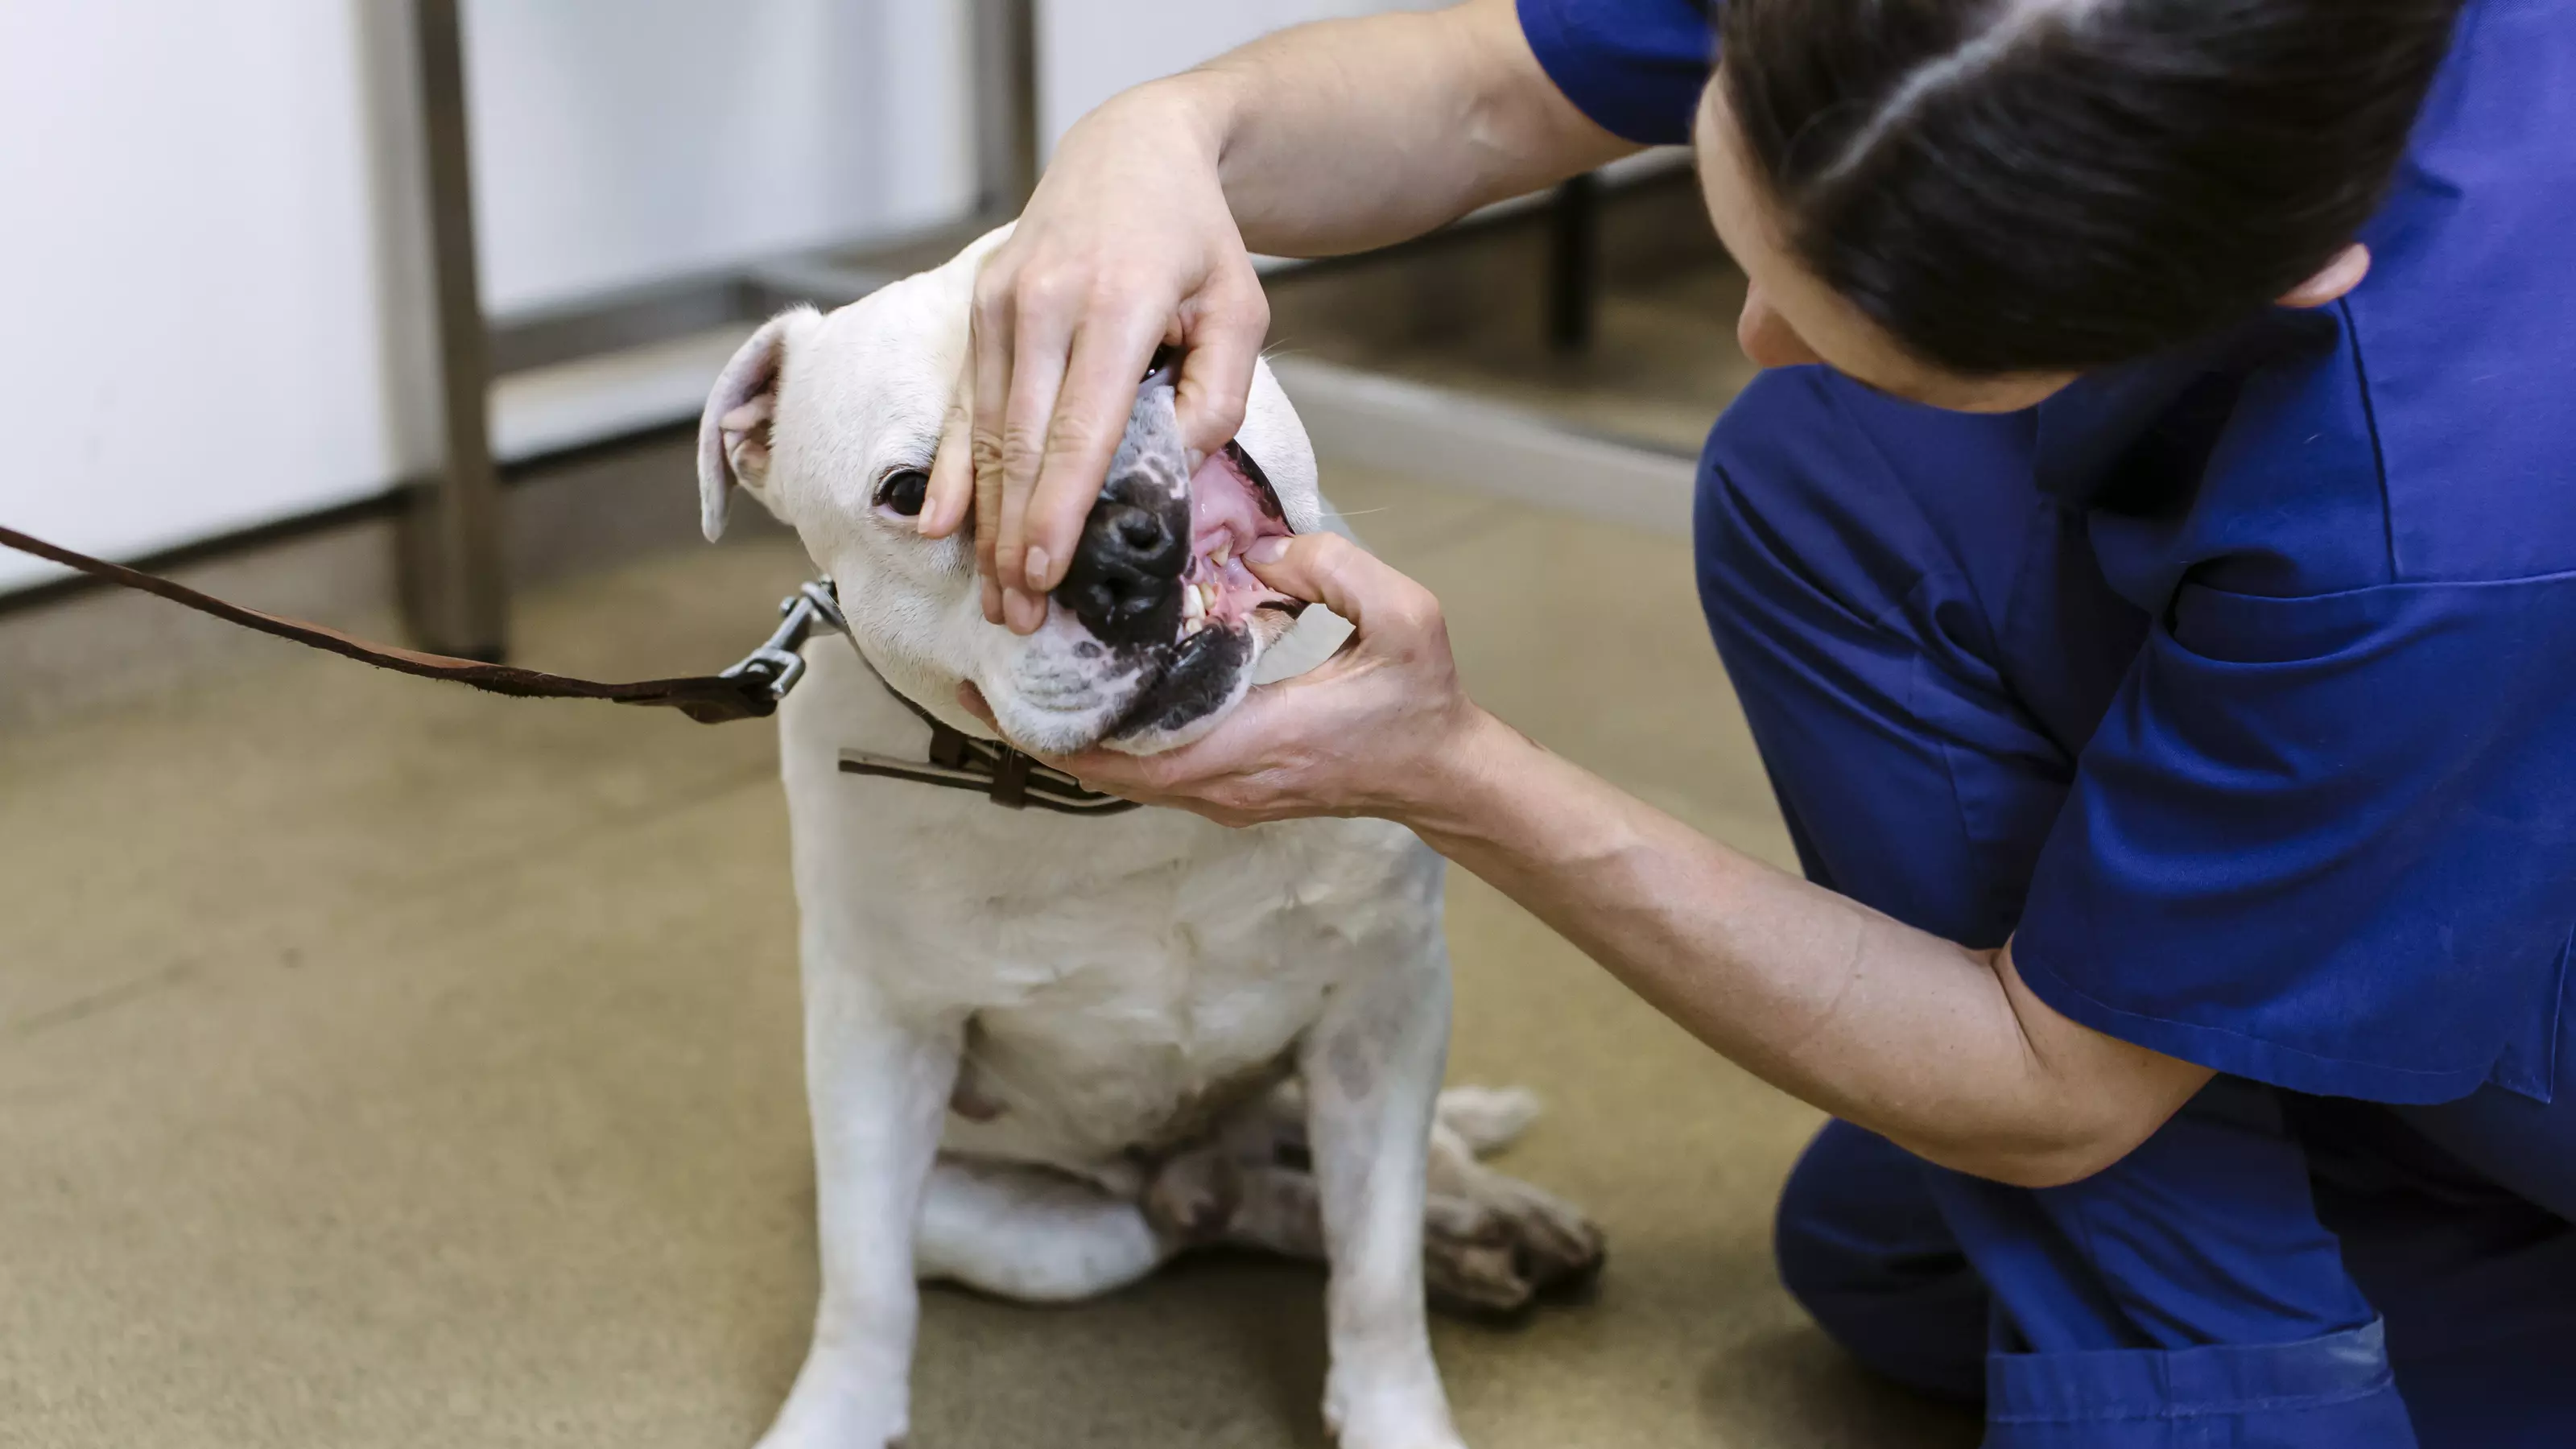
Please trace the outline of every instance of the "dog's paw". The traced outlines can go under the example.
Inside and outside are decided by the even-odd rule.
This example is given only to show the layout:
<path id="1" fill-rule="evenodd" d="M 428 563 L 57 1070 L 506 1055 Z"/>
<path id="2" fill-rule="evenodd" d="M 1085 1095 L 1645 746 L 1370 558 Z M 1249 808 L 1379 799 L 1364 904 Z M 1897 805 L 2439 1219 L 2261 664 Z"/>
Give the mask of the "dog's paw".
<path id="1" fill-rule="evenodd" d="M 1439 1126 L 1453 1132 L 1475 1157 L 1482 1158 L 1500 1152 L 1517 1141 L 1540 1115 L 1541 1105 L 1535 1093 L 1520 1087 L 1494 1088 L 1463 1086 L 1443 1090 L 1437 1098 L 1436 1119 Z"/>
<path id="2" fill-rule="evenodd" d="M 1222 1240 L 1233 1226 L 1244 1196 L 1242 1169 L 1220 1149 L 1204 1148 L 1179 1155 L 1162 1164 L 1148 1182 L 1140 1204 L 1148 1223 L 1166 1243 L 1195 1247 Z"/>
<path id="3" fill-rule="evenodd" d="M 1596 1279 L 1607 1255 L 1603 1232 L 1578 1210 L 1538 1188 L 1495 1173 L 1480 1173 L 1468 1194 L 1434 1193 L 1426 1203 L 1424 1254 L 1426 1287 L 1435 1308 L 1467 1316 L 1507 1316 L 1521 1312 L 1540 1298 L 1579 1294 Z"/>

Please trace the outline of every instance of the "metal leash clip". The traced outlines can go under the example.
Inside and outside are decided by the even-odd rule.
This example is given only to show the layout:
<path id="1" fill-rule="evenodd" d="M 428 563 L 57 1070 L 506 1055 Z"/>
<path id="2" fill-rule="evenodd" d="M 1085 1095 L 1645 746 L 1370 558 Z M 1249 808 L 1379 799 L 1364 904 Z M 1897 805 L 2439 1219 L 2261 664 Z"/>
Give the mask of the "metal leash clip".
<path id="1" fill-rule="evenodd" d="M 889 685 L 862 651 L 858 661 L 898 704 L 922 721 L 932 732 L 928 760 L 901 760 L 857 750 L 842 750 L 838 766 L 842 773 L 888 777 L 941 787 L 972 790 L 1009 809 L 1039 808 L 1068 814 L 1109 816 L 1140 808 L 1137 803 L 1083 788 L 1077 780 L 1004 743 L 970 738 Z M 810 581 L 780 604 L 782 621 L 768 640 L 718 677 L 755 681 L 774 705 L 782 701 L 807 672 L 807 662 L 800 651 L 818 625 L 848 636 L 849 626 L 829 577 Z"/>
<path id="2" fill-rule="evenodd" d="M 762 680 L 773 703 L 782 702 L 806 673 L 807 662 L 799 651 L 818 623 L 843 634 L 849 629 L 830 578 L 806 582 L 797 593 L 781 601 L 782 621 L 771 637 L 742 660 L 720 673 L 721 678 L 733 679 L 748 676 Z"/>

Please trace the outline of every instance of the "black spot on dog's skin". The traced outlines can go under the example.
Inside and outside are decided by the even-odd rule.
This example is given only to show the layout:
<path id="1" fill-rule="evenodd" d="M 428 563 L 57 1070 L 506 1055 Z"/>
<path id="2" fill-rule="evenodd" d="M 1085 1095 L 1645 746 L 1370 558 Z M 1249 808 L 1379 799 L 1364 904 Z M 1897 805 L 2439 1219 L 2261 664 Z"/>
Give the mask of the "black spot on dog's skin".
<path id="1" fill-rule="evenodd" d="M 1105 651 L 1101 644 L 1090 640 L 1084 640 L 1075 644 L 1073 652 L 1078 659 L 1091 660 L 1101 657 Z"/>
<path id="2" fill-rule="evenodd" d="M 1249 630 L 1241 628 L 1208 628 L 1181 645 L 1158 679 L 1144 690 L 1109 734 L 1122 737 L 1154 730 L 1176 731 L 1214 712 L 1231 698 L 1236 677 L 1250 662 L 1252 646 Z"/>

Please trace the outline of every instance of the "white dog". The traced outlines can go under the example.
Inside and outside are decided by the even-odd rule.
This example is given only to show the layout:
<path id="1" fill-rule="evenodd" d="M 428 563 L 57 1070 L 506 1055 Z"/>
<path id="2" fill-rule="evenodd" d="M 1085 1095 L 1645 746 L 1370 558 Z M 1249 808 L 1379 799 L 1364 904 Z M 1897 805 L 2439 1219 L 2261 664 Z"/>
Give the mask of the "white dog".
<path id="1" fill-rule="evenodd" d="M 964 353 L 973 276 L 995 234 L 952 261 L 827 316 L 796 308 L 764 325 L 721 376 L 702 420 L 700 462 L 706 529 L 714 537 L 736 484 L 790 525 L 837 587 L 855 649 L 821 638 L 780 720 L 801 934 L 822 1275 L 813 1346 L 765 1444 L 773 1449 L 881 1449 L 906 1435 L 918 1276 L 1039 1302 L 1115 1290 L 1199 1243 L 1249 1245 L 1330 1262 L 1327 1419 L 1348 1449 L 1447 1449 L 1458 1444 L 1426 1335 L 1425 1283 L 1470 1306 L 1506 1309 L 1598 1265 L 1600 1235 L 1572 1209 L 1475 1161 L 1519 1132 L 1534 1109 L 1518 1092 L 1439 1092 L 1449 1012 L 1439 859 L 1407 831 L 1380 821 L 1317 820 L 1231 831 L 1179 811 L 1106 814 L 1041 773 L 1059 809 L 1001 809 L 979 795 L 881 775 L 898 759 L 941 777 L 1018 764 L 955 699 L 971 680 L 1012 737 L 1049 749 L 1168 747 L 1206 730 L 1252 683 L 1316 663 L 1348 626 L 1268 592 L 1237 561 L 1254 538 L 1327 526 L 1304 431 L 1265 367 L 1236 447 L 1193 467 L 1179 445 L 1168 376 L 1149 380 L 1070 575 L 1041 630 L 1024 638 L 983 619 L 970 540 L 923 540 L 913 522 Z"/>

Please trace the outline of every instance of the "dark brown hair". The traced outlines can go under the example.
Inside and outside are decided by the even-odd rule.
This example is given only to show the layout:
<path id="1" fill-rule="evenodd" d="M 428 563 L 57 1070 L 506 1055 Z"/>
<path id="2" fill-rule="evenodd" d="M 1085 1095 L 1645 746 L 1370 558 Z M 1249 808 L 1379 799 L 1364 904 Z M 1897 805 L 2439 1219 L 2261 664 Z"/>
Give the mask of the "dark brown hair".
<path id="1" fill-rule="evenodd" d="M 2349 243 L 2381 202 L 2445 53 L 2463 0 L 1731 0 L 1723 7 L 1720 80 L 1754 173 L 1777 206 L 1793 254 L 1924 361 L 1969 374 L 2078 370 L 2129 360 L 2243 320 L 2314 275 Z"/>

